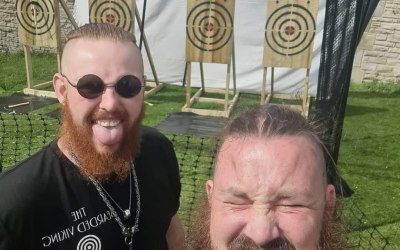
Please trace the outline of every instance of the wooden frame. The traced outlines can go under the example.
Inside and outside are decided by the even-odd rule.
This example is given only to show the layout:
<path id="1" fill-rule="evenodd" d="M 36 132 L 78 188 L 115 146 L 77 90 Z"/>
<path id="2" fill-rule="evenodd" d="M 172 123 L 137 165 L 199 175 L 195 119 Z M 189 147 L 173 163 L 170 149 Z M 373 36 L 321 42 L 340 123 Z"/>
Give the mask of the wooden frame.
<path id="1" fill-rule="evenodd" d="M 260 104 L 271 103 L 273 98 L 285 100 L 296 101 L 300 104 L 290 104 L 280 103 L 283 105 L 288 106 L 291 108 L 296 109 L 301 112 L 303 116 L 308 117 L 309 113 L 310 105 L 310 100 L 311 98 L 309 94 L 308 96 L 309 80 L 310 70 L 308 67 L 306 70 L 306 75 L 304 79 L 303 93 L 301 95 L 278 93 L 274 92 L 274 67 L 271 68 L 271 80 L 269 92 L 266 92 L 267 68 L 264 68 L 263 73 L 263 80 L 261 90 L 261 99 Z"/>
<path id="2" fill-rule="evenodd" d="M 235 57 L 233 33 L 235 1 L 211 0 L 187 0 L 186 43 L 186 67 L 185 71 L 186 87 L 186 100 L 185 104 L 182 108 L 182 112 L 191 112 L 202 115 L 230 117 L 229 116 L 238 98 L 239 94 L 236 89 L 236 76 Z M 226 82 L 225 89 L 209 88 L 205 88 L 203 63 L 210 63 L 227 64 Z M 201 87 L 192 97 L 191 93 L 191 62 L 200 62 Z M 197 102 L 204 102 L 225 105 L 223 110 L 193 108 L 192 106 Z M 224 94 L 224 98 L 212 98 L 202 96 L 207 93 L 211 93 Z M 230 89 L 231 66 L 233 70 L 233 90 Z M 232 99 L 229 95 L 233 95 Z"/>
<path id="3" fill-rule="evenodd" d="M 152 82 L 146 81 L 146 86 L 151 88 L 150 89 L 150 90 L 145 91 L 145 98 L 147 98 L 155 94 L 163 88 L 164 84 L 159 82 L 158 78 L 154 64 L 154 62 L 152 58 L 150 49 L 148 43 L 147 38 L 144 31 L 142 28 L 142 22 L 139 16 L 139 12 L 137 7 L 135 4 L 135 14 L 139 29 L 143 31 L 142 35 L 143 41 L 145 48 L 147 54 L 154 79 L 154 81 Z"/>
<path id="4" fill-rule="evenodd" d="M 267 0 L 267 19 L 265 27 L 265 34 L 263 64 L 263 78 L 261 86 L 261 104 L 272 102 L 274 98 L 283 99 L 283 104 L 286 100 L 290 100 L 292 104 L 284 104 L 300 111 L 304 116 L 308 117 L 310 102 L 310 97 L 308 93 L 312 55 L 313 42 L 315 34 L 317 13 L 318 11 L 318 1 L 296 0 L 281 1 Z M 302 69 L 306 69 L 306 75 L 304 79 L 303 91 L 302 95 L 290 94 L 276 93 L 274 89 L 274 67 Z M 266 92 L 267 70 L 269 66 L 271 69 L 271 81 L 269 93 Z"/>
<path id="5" fill-rule="evenodd" d="M 233 90 L 230 90 L 229 86 L 230 84 L 231 68 L 231 64 L 227 64 L 226 85 L 225 89 L 211 88 L 206 88 L 204 81 L 204 74 L 203 65 L 200 61 L 201 87 L 192 97 L 191 92 L 191 62 L 186 62 L 186 100 L 185 104 L 182 108 L 182 112 L 192 112 L 201 115 L 216 116 L 229 117 L 232 110 L 238 99 L 239 93 L 236 88 L 236 79 L 235 54 L 233 48 L 232 57 L 233 79 Z M 192 105 L 197 102 L 205 102 L 219 104 L 224 104 L 224 110 L 218 110 L 204 109 L 192 108 Z M 216 98 L 202 97 L 206 93 L 216 93 L 225 95 L 224 99 L 220 98 Z M 232 99 L 229 98 L 229 95 L 233 95 Z"/>
<path id="6" fill-rule="evenodd" d="M 33 71 L 32 72 L 31 50 L 30 46 L 29 42 L 22 41 L 24 52 L 25 60 L 25 64 L 27 79 L 27 88 L 23 88 L 23 93 L 29 95 L 41 96 L 46 97 L 56 98 L 55 91 L 42 90 L 52 85 L 52 81 L 41 83 L 34 85 L 32 81 Z M 61 72 L 61 54 L 60 49 L 61 51 L 60 40 L 60 20 L 59 7 L 58 3 L 62 3 L 61 4 L 67 16 L 71 22 L 74 27 L 75 28 L 79 27 L 78 26 L 73 17 L 73 16 L 64 0 L 54 0 L 54 12 L 55 24 L 57 31 L 56 30 L 55 41 L 56 45 L 55 47 L 57 51 L 57 57 L 58 71 Z"/>

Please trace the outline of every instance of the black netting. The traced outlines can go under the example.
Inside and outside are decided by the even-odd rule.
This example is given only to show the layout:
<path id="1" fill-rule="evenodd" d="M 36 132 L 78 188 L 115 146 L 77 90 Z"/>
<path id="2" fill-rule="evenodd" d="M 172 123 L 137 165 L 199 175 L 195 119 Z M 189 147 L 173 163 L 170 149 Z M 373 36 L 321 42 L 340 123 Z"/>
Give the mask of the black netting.
<path id="1" fill-rule="evenodd" d="M 16 163 L 24 159 L 37 151 L 54 139 L 57 133 L 60 123 L 58 119 L 51 118 L 42 115 L 28 114 L 4 114 L 0 113 L 0 166 L 7 167 Z"/>
<path id="2" fill-rule="evenodd" d="M 211 177 L 218 140 L 214 138 L 173 134 L 167 134 L 167 136 L 173 143 L 180 166 L 181 181 L 182 185 L 181 202 L 179 213 L 180 217 L 185 228 L 188 226 L 191 216 L 199 202 L 204 198 L 205 190 L 204 184 L 206 180 Z M 0 165 L 7 168 L 37 151 L 54 139 L 60 124 L 58 119 L 52 118 L 45 115 L 29 114 L 6 114 L 0 113 Z M 381 233 L 368 220 L 364 213 L 361 211 L 352 198 L 343 198 L 341 204 L 341 216 L 349 229 L 348 239 L 351 249 L 384 249 L 389 243 Z"/>
<path id="3" fill-rule="evenodd" d="M 389 244 L 388 240 L 376 229 L 376 227 L 370 224 L 365 214 L 354 201 L 353 199 L 347 198 L 341 202 L 341 217 L 345 222 L 349 232 L 348 239 L 348 244 L 349 248 L 354 249 L 385 249 Z"/>
<path id="4" fill-rule="evenodd" d="M 218 143 L 217 139 L 183 135 L 170 134 L 168 135 L 174 146 L 180 167 L 180 172 L 182 189 L 182 193 L 180 211 L 180 217 L 185 227 L 189 224 L 191 212 L 196 208 L 196 205 L 200 204 L 205 195 L 205 181 L 209 179 L 211 175 L 214 162 L 214 157 Z"/>
<path id="5" fill-rule="evenodd" d="M 351 189 L 337 175 L 335 165 L 338 159 L 341 136 L 348 93 L 354 56 L 357 45 L 361 38 L 363 32 L 379 0 L 342 0 L 330 1 L 326 1 L 326 9 L 323 38 L 321 53 L 321 62 L 319 72 L 318 86 L 316 102 L 316 119 L 326 122 L 326 129 L 324 135 L 329 151 L 333 158 L 334 162 L 330 162 L 328 168 L 330 175 L 331 181 L 344 196 L 348 196 L 352 193 Z"/>

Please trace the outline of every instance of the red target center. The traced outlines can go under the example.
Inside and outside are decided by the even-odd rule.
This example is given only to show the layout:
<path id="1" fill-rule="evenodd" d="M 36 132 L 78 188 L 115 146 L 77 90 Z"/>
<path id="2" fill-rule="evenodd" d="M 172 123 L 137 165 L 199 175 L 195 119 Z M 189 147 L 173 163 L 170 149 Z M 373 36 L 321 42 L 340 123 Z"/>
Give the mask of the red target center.
<path id="1" fill-rule="evenodd" d="M 285 31 L 283 31 L 287 34 L 285 35 L 289 35 L 289 36 L 294 34 L 295 32 L 295 28 L 292 26 L 287 26 L 286 28 L 285 26 Z"/>
<path id="2" fill-rule="evenodd" d="M 106 19 L 108 23 L 113 23 L 115 19 L 114 15 L 110 14 L 107 14 Z"/>
<path id="3" fill-rule="evenodd" d="M 34 8 L 31 8 L 31 16 L 34 18 L 32 19 L 36 19 L 37 15 L 38 17 L 39 12 L 36 8 L 32 7 Z"/>
<path id="4" fill-rule="evenodd" d="M 208 22 L 205 24 L 205 30 L 210 32 L 211 31 L 214 29 L 214 25 L 212 23 Z"/>

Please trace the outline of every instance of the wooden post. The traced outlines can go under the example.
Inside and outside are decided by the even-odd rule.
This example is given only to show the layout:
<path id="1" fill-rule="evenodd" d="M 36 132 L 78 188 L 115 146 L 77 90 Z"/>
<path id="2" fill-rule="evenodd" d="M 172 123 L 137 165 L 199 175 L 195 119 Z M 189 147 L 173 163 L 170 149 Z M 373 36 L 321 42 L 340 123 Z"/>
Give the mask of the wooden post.
<path id="1" fill-rule="evenodd" d="M 200 64 L 200 69 L 201 81 L 201 85 L 202 93 L 205 93 L 205 89 L 204 74 L 203 66 L 202 62 L 198 63 Z"/>
<path id="2" fill-rule="evenodd" d="M 156 85 L 159 85 L 159 81 L 157 75 L 154 64 L 151 54 L 150 49 L 148 45 L 147 39 L 145 35 L 144 30 L 142 35 L 143 39 L 143 42 L 145 46 L 145 48 L 149 61 L 150 66 L 153 74 Z M 139 12 L 137 7 L 135 4 L 135 14 L 139 29 L 142 30 L 142 23 L 139 16 Z"/>
<path id="3" fill-rule="evenodd" d="M 263 105 L 265 103 L 266 93 L 266 82 L 267 72 L 267 68 L 263 67 L 263 78 L 261 88 L 261 100 L 260 104 Z"/>
<path id="4" fill-rule="evenodd" d="M 61 53 L 59 52 L 57 52 L 57 62 L 58 72 L 62 72 L 61 63 Z"/>
<path id="5" fill-rule="evenodd" d="M 308 104 L 308 91 L 309 81 L 310 69 L 308 68 L 307 67 L 306 76 L 304 80 L 303 101 L 303 113 L 306 117 L 308 116 L 308 112 L 307 108 Z"/>
<path id="6" fill-rule="evenodd" d="M 232 50 L 232 58 L 233 74 L 233 85 L 234 83 L 233 89 L 233 93 L 236 94 L 236 70 L 235 57 L 235 53 L 234 38 L 232 42 L 233 43 Z"/>
<path id="7" fill-rule="evenodd" d="M 30 47 L 27 45 L 23 45 L 25 57 L 25 64 L 27 79 L 27 84 L 29 89 L 33 88 L 32 77 L 32 67 L 31 56 Z"/>
<path id="8" fill-rule="evenodd" d="M 272 67 L 271 70 L 271 82 L 270 93 L 271 97 L 273 96 L 274 88 L 274 67 Z"/>
<path id="9" fill-rule="evenodd" d="M 224 110 L 227 110 L 228 109 L 229 95 L 230 76 L 231 66 L 231 64 L 228 64 L 227 67 L 226 85 L 225 93 L 225 97 Z"/>
<path id="10" fill-rule="evenodd" d="M 186 83 L 186 108 L 188 108 L 192 105 L 190 105 L 191 91 L 191 63 L 189 62 L 187 62 L 187 66 Z"/>
<path id="11" fill-rule="evenodd" d="M 69 9 L 67 4 L 66 4 L 64 0 L 59 0 L 59 1 L 61 4 L 65 12 L 75 29 L 79 28 L 78 27 L 78 25 L 75 20 L 73 16 L 73 15 Z"/>

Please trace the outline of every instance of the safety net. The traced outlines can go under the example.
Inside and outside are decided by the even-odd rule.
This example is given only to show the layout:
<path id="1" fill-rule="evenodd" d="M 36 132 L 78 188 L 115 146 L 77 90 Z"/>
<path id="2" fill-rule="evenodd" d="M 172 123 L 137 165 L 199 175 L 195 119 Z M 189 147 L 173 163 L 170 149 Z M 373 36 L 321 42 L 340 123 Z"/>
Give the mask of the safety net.
<path id="1" fill-rule="evenodd" d="M 190 220 L 198 205 L 203 201 L 205 192 L 204 182 L 211 178 L 215 156 L 219 141 L 214 137 L 206 137 L 191 135 L 175 134 L 167 133 L 166 135 L 172 142 L 174 146 L 180 168 L 180 172 L 182 188 L 179 215 L 185 228 L 190 224 Z M 53 140 L 56 136 L 60 123 L 59 119 L 40 114 L 10 114 L 0 113 L 0 166 L 5 169 L 24 159 L 39 150 Z M 387 239 L 377 230 L 376 226 L 371 224 L 366 216 L 351 197 L 341 199 L 339 211 L 344 224 L 348 230 L 347 236 L 350 248 L 355 249 L 383 249 L 390 244 Z"/>

